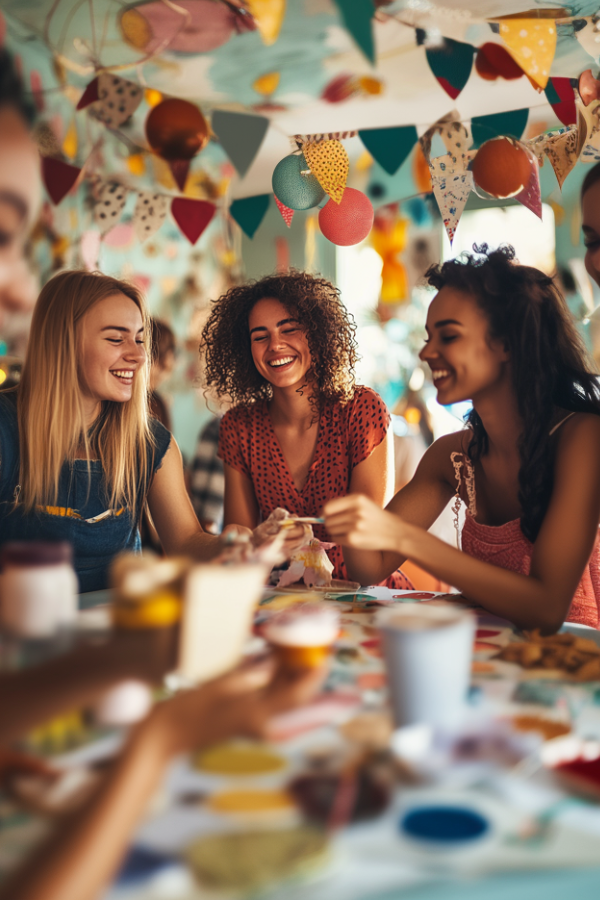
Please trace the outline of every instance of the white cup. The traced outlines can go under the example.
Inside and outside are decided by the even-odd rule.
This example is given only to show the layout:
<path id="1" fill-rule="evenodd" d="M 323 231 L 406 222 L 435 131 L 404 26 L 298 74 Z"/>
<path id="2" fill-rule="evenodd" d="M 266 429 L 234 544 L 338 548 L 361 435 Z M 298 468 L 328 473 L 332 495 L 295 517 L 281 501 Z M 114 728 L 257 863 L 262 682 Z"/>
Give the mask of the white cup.
<path id="1" fill-rule="evenodd" d="M 452 605 L 418 604 L 414 603 L 381 610 L 377 617 L 377 625 L 381 632 L 393 713 L 396 726 L 427 725 L 449 728 L 459 724 L 465 707 L 465 700 L 470 681 L 471 665 L 476 619 L 469 611 Z"/>

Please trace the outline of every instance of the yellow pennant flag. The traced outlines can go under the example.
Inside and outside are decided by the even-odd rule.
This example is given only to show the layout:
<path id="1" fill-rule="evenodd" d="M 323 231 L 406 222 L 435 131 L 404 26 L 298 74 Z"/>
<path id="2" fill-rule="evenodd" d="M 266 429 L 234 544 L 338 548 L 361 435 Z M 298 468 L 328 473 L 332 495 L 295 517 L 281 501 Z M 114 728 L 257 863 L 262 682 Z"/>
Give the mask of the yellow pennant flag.
<path id="1" fill-rule="evenodd" d="M 323 189 L 338 205 L 341 201 L 344 193 L 349 172 L 349 156 L 339 140 L 328 140 L 323 142 L 305 143 L 303 147 L 303 153 L 311 171 L 315 176 Z"/>
<path id="2" fill-rule="evenodd" d="M 268 46 L 275 43 L 279 35 L 284 20 L 286 3 L 285 0 L 249 0 L 248 5 L 250 12 L 254 19 L 264 44 Z"/>
<path id="3" fill-rule="evenodd" d="M 555 54 L 557 38 L 555 21 L 551 19 L 527 19 L 516 18 L 503 20 L 498 23 L 500 35 L 514 59 L 527 75 L 542 89 L 546 87 L 550 74 L 550 70 Z"/>
<path id="4" fill-rule="evenodd" d="M 77 154 L 78 146 L 78 136 L 74 119 L 70 125 L 64 139 L 62 147 L 63 151 L 69 160 L 74 160 Z"/>

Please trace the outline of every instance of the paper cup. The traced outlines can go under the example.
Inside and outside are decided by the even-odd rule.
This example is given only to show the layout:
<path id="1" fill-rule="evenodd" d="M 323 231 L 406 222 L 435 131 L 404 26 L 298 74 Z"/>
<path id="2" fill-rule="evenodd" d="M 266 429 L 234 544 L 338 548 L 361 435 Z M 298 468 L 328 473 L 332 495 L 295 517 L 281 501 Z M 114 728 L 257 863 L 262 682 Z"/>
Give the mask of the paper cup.
<path id="1" fill-rule="evenodd" d="M 309 668 L 316 668 L 324 664 L 339 633 L 339 612 L 330 606 L 310 603 L 302 603 L 275 614 L 268 619 L 263 628 L 263 635 L 273 648 L 282 668 L 293 671 Z"/>
<path id="2" fill-rule="evenodd" d="M 475 617 L 468 611 L 458 607 L 411 604 L 383 610 L 377 616 L 377 625 L 381 632 L 394 720 L 397 727 L 423 724 L 451 728 L 459 723 L 464 711 L 466 694 L 469 686 L 475 627 Z"/>

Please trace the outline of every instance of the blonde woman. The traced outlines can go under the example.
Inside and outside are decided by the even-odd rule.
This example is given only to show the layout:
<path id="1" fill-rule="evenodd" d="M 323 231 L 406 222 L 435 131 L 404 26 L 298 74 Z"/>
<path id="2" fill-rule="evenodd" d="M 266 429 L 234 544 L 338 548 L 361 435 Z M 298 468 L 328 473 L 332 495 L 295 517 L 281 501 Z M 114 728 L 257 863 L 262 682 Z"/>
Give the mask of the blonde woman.
<path id="1" fill-rule="evenodd" d="M 220 550 L 220 540 L 202 532 L 185 489 L 181 453 L 170 433 L 148 413 L 149 328 L 144 300 L 135 286 L 98 273 L 67 271 L 54 276 L 43 288 L 34 311 L 27 355 L 19 388 L 0 395 L 0 543 L 11 540 L 64 540 L 72 543 L 81 592 L 105 588 L 110 561 L 119 550 L 139 550 L 138 524 L 146 500 L 164 549 L 169 554 L 185 553 L 200 559 L 210 559 Z"/>

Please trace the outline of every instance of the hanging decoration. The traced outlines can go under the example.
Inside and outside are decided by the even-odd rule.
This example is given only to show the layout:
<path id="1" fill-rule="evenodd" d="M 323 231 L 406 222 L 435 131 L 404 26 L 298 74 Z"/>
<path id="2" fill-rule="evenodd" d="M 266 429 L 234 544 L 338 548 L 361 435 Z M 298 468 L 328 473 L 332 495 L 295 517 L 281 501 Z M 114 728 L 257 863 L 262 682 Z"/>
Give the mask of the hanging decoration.
<path id="1" fill-rule="evenodd" d="M 94 220 L 99 228 L 101 234 L 105 234 L 109 230 L 118 223 L 120 215 L 126 202 L 127 194 L 127 190 L 123 185 L 113 182 L 106 182 L 100 184 L 97 190 L 96 201 L 94 207 Z"/>
<path id="2" fill-rule="evenodd" d="M 252 240 L 267 211 L 270 200 L 270 194 L 263 194 L 236 200 L 232 203 L 229 209 L 230 214 L 247 236 Z"/>
<path id="3" fill-rule="evenodd" d="M 556 24 L 554 20 L 541 18 L 537 19 L 514 18 L 499 21 L 499 34 L 516 62 L 535 84 L 544 90 L 550 76 L 550 70 L 555 54 L 557 38 L 556 31 Z"/>
<path id="4" fill-rule="evenodd" d="M 58 205 L 61 201 L 74 186 L 82 170 L 79 168 L 52 157 L 46 156 L 41 158 L 42 178 L 46 189 L 51 200 L 54 205 Z"/>
<path id="5" fill-rule="evenodd" d="M 523 70 L 503 46 L 499 43 L 487 42 L 477 49 L 475 64 L 476 72 L 485 80 L 494 81 L 500 78 L 507 80 L 515 80 L 523 76 Z"/>
<path id="6" fill-rule="evenodd" d="M 203 200 L 175 197 L 171 203 L 171 214 L 184 236 L 194 245 L 211 221 L 217 209 L 214 204 Z"/>
<path id="7" fill-rule="evenodd" d="M 215 110 L 212 117 L 212 128 L 223 148 L 239 174 L 243 179 L 254 160 L 261 146 L 269 126 L 269 121 L 266 117 L 242 113 L 231 112 L 222 110 Z"/>
<path id="8" fill-rule="evenodd" d="M 553 167 L 560 189 L 568 175 L 574 167 L 580 154 L 579 141 L 579 134 L 577 126 L 571 126 L 557 135 L 552 137 L 544 143 L 543 150 Z"/>
<path id="9" fill-rule="evenodd" d="M 515 199 L 528 209 L 534 213 L 538 218 L 542 219 L 542 204 L 539 171 L 539 164 L 536 156 L 528 150 L 530 162 L 531 172 L 529 180 L 521 192 L 515 195 Z"/>
<path id="10" fill-rule="evenodd" d="M 321 142 L 309 142 L 304 144 L 303 152 L 310 169 L 315 176 L 324 190 L 336 203 L 340 203 L 343 197 L 349 172 L 349 158 L 345 149 L 339 140 L 328 140 Z"/>
<path id="11" fill-rule="evenodd" d="M 187 101 L 174 98 L 169 98 L 156 105 L 150 112 L 146 120 L 146 137 L 151 148 L 158 156 L 167 161 L 180 190 L 183 190 L 189 169 L 190 160 L 201 151 L 209 140 L 209 126 L 198 107 Z"/>
<path id="12" fill-rule="evenodd" d="M 136 237 L 141 242 L 154 235 L 160 228 L 167 214 L 169 207 L 168 197 L 149 191 L 139 191 L 133 215 L 133 226 Z"/>
<path id="13" fill-rule="evenodd" d="M 374 211 L 371 203 L 364 193 L 352 188 L 346 188 L 340 202 L 335 202 L 332 197 L 319 213 L 319 224 L 321 231 L 326 238 L 333 243 L 340 246 L 347 246 L 359 243 L 367 237 L 371 229 L 374 218 Z"/>
<path id="14" fill-rule="evenodd" d="M 375 49 L 372 22 L 375 11 L 375 5 L 373 0 L 333 0 L 340 12 L 344 26 L 360 49 L 371 63 L 375 64 Z"/>
<path id="15" fill-rule="evenodd" d="M 408 299 L 408 279 L 406 269 L 402 262 L 398 259 L 398 255 L 403 252 L 406 247 L 408 227 L 408 220 L 398 216 L 397 206 L 380 208 L 375 215 L 373 227 L 370 236 L 371 245 L 381 258 L 382 262 L 380 301 L 387 304 L 396 304 Z"/>
<path id="16" fill-rule="evenodd" d="M 419 193 L 430 193 L 432 190 L 431 172 L 420 141 L 416 145 L 413 157 L 412 170 L 412 176 Z"/>
<path id="17" fill-rule="evenodd" d="M 452 99 L 456 99 L 468 81 L 472 68 L 475 49 L 472 45 L 445 37 L 441 46 L 426 46 L 426 58 L 432 72 L 442 87 Z"/>
<path id="18" fill-rule="evenodd" d="M 473 174 L 467 169 L 468 157 L 462 155 L 458 156 L 450 153 L 432 159 L 430 164 L 433 192 L 436 199 L 448 238 L 452 245 L 459 221 L 467 201 L 473 188 Z"/>
<path id="19" fill-rule="evenodd" d="M 303 154 L 292 154 L 281 160 L 275 168 L 272 178 L 273 191 L 277 200 L 291 210 L 305 210 L 317 206 L 325 196 L 325 192 L 317 179 L 311 171 Z"/>
<path id="20" fill-rule="evenodd" d="M 286 0 L 248 0 L 248 7 L 264 44 L 269 47 L 276 42 L 282 27 L 285 15 L 286 5 Z"/>
<path id="21" fill-rule="evenodd" d="M 577 114 L 575 102 L 575 94 L 570 78 L 560 77 L 552 77 L 549 81 L 545 89 L 545 94 L 556 115 L 562 123 L 566 126 L 577 123 Z"/>
<path id="22" fill-rule="evenodd" d="M 524 108 L 501 113 L 475 117 L 471 121 L 471 129 L 474 147 L 478 148 L 484 143 L 494 137 L 507 136 L 520 140 L 525 130 L 529 114 L 529 108 Z"/>
<path id="23" fill-rule="evenodd" d="M 136 49 L 148 55 L 153 55 L 166 48 L 171 52 L 199 54 L 211 51 L 225 44 L 234 34 L 256 28 L 252 18 L 245 9 L 239 9 L 232 3 L 216 3 L 211 0 L 177 0 L 177 3 L 152 2 L 127 9 L 121 14 L 119 23 L 124 40 Z"/>
<path id="24" fill-rule="evenodd" d="M 291 227 L 292 220 L 294 215 L 294 210 L 286 206 L 280 201 L 275 194 L 275 201 L 280 213 L 286 224 L 288 228 Z"/>
<path id="25" fill-rule="evenodd" d="M 91 114 L 109 128 L 115 129 L 124 125 L 138 108 L 144 96 L 143 89 L 132 82 L 122 78 L 113 73 L 103 72 L 96 77 L 86 88 L 77 105 L 77 110 L 88 108 Z"/>
<path id="26" fill-rule="evenodd" d="M 578 27 L 575 31 L 575 37 L 581 46 L 595 61 L 598 64 L 600 60 L 600 22 L 597 15 L 578 18 L 578 24 L 583 24 L 583 27 Z"/>
<path id="27" fill-rule="evenodd" d="M 479 188 L 495 198 L 503 199 L 515 196 L 519 193 L 528 185 L 531 175 L 530 158 L 525 148 L 517 141 L 509 137 L 495 137 L 482 145 L 477 152 L 472 164 L 472 172 L 475 183 Z"/>
<path id="28" fill-rule="evenodd" d="M 363 144 L 375 160 L 388 174 L 393 175 L 407 158 L 419 138 L 414 124 L 407 126 L 360 130 L 359 135 Z"/>

